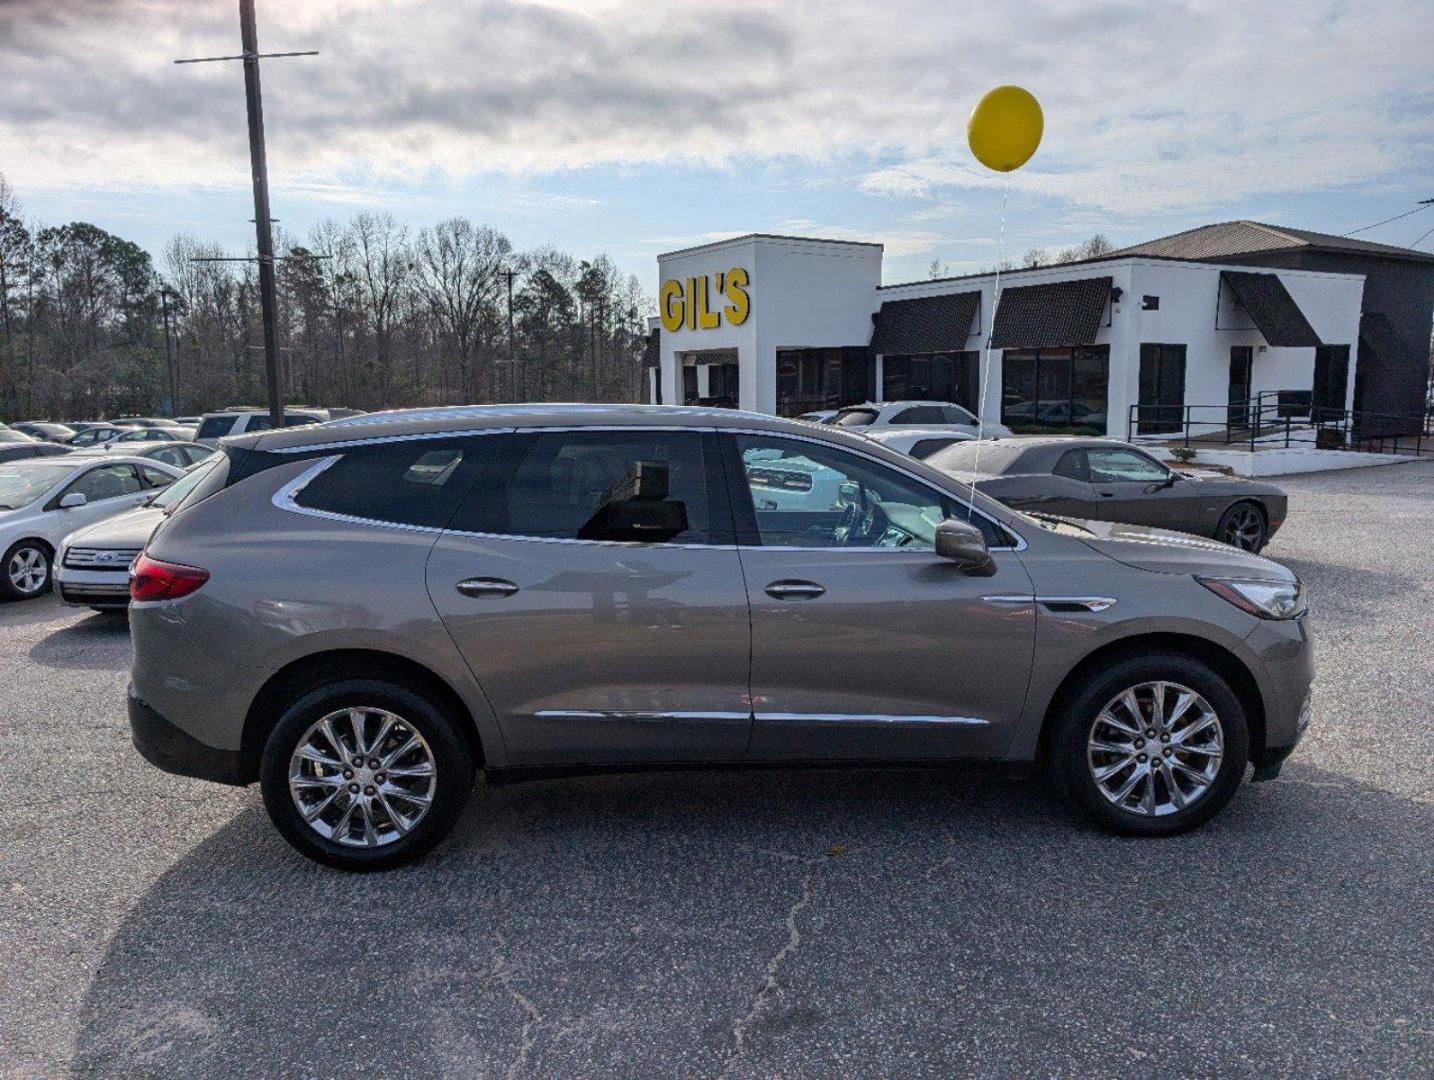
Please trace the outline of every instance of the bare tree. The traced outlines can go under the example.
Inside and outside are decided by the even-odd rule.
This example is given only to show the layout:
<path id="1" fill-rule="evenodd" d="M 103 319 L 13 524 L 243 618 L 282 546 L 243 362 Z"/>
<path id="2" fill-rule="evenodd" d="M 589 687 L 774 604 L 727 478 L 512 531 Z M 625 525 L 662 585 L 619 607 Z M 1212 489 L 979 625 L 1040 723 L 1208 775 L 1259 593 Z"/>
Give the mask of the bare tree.
<path id="1" fill-rule="evenodd" d="M 354 245 L 359 284 L 366 302 L 366 314 L 373 332 L 374 360 L 377 367 L 379 404 L 389 404 L 393 399 L 394 382 L 392 346 L 394 330 L 411 277 L 413 258 L 409 248 L 407 227 L 399 224 L 389 213 L 375 214 L 365 212 L 357 215 L 350 226 L 350 234 Z"/>
<path id="2" fill-rule="evenodd" d="M 475 226 L 465 218 L 454 217 L 420 233 L 417 244 L 418 289 L 430 307 L 437 322 L 454 349 L 458 367 L 458 389 L 466 401 L 474 397 L 473 361 L 481 332 L 486 328 L 490 337 L 498 319 L 498 300 L 502 284 L 499 274 L 504 260 L 512 253 L 509 239 L 489 226 Z"/>

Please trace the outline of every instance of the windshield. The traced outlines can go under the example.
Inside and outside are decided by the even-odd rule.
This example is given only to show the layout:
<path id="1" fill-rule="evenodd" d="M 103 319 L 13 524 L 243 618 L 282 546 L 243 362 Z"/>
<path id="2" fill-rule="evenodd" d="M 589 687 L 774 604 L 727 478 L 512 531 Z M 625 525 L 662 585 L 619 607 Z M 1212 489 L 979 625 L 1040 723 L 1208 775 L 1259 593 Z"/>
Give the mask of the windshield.
<path id="1" fill-rule="evenodd" d="M 188 470 L 181 478 L 163 488 L 149 503 L 151 507 L 167 510 L 178 505 L 204 478 L 218 463 L 223 456 L 216 453 Z"/>
<path id="2" fill-rule="evenodd" d="M 838 426 L 855 427 L 872 425 L 877 418 L 877 411 L 870 409 L 843 409 L 827 422 Z"/>
<path id="3" fill-rule="evenodd" d="M 73 464 L 67 464 L 26 461 L 0 466 L 0 511 L 17 509 L 29 505 L 75 469 Z"/>

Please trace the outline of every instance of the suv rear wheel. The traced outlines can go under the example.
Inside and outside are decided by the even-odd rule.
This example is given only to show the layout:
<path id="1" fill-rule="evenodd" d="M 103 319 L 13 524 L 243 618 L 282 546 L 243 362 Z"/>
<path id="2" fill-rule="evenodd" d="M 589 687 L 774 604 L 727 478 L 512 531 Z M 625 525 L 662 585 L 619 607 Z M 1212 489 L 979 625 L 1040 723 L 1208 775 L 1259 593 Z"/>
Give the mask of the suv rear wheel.
<path id="1" fill-rule="evenodd" d="M 1169 835 L 1189 830 L 1208 820 L 1230 800 L 1243 778 L 1248 755 L 1248 726 L 1239 698 L 1216 672 L 1198 660 L 1175 653 L 1125 659 L 1091 675 L 1063 711 L 1052 734 L 1050 762 L 1063 790 L 1105 829 L 1127 835 Z"/>
<path id="2" fill-rule="evenodd" d="M 447 835 L 463 809 L 471 789 L 474 767 L 469 750 L 454 721 L 424 696 L 404 686 L 374 679 L 345 679 L 310 690 L 285 709 L 265 745 L 259 771 L 265 807 L 278 830 L 298 851 L 322 863 L 349 870 L 387 869 L 417 859 Z"/>

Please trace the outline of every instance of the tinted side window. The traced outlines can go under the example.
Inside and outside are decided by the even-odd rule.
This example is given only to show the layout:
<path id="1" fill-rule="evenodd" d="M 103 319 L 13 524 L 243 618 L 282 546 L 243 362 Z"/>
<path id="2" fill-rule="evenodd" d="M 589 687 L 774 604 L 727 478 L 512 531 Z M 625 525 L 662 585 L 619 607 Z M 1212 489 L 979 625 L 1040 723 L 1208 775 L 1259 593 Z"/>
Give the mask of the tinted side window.
<path id="1" fill-rule="evenodd" d="M 889 422 L 893 424 L 904 425 L 939 425 L 946 422 L 943 410 L 935 406 L 917 406 L 903 410 L 894 416 Z"/>
<path id="2" fill-rule="evenodd" d="M 463 440 L 412 440 L 356 446 L 316 476 L 295 495 L 295 503 L 302 507 L 379 522 L 435 528 L 444 528 L 470 485 L 484 445 L 482 438 Z"/>
<path id="3" fill-rule="evenodd" d="M 304 415 L 287 415 L 286 413 L 284 420 L 286 427 L 291 426 L 296 426 L 311 425 L 319 422 L 315 417 Z"/>
<path id="4" fill-rule="evenodd" d="M 1092 449 L 1087 455 L 1091 480 L 1096 483 L 1113 482 L 1156 482 L 1165 480 L 1169 474 L 1165 468 L 1144 455 L 1132 450 L 1118 449 Z"/>
<path id="5" fill-rule="evenodd" d="M 886 466 L 838 449 L 779 437 L 737 435 L 736 439 L 761 546 L 831 548 L 892 548 L 912 550 L 933 550 L 937 525 L 948 516 L 968 517 L 967 507 L 919 481 Z M 1010 543 L 997 528 L 978 515 L 973 519 L 993 547 Z"/>
<path id="6" fill-rule="evenodd" d="M 73 492 L 84 494 L 90 503 L 138 493 L 143 489 L 140 480 L 133 466 L 126 464 L 114 464 L 93 469 L 79 477 L 67 490 L 66 494 Z"/>
<path id="7" fill-rule="evenodd" d="M 1079 450 L 1071 450 L 1065 452 L 1058 461 L 1053 470 L 1054 474 L 1085 482 L 1089 477 L 1085 451 Z"/>
<path id="8" fill-rule="evenodd" d="M 233 428 L 236 418 L 232 416 L 217 416 L 205 418 L 201 423 L 196 434 L 197 439 L 217 439 L 229 434 Z"/>
<path id="9" fill-rule="evenodd" d="M 940 407 L 940 412 L 945 423 L 954 424 L 978 424 L 978 418 L 962 407 L 954 405 Z"/>
<path id="10" fill-rule="evenodd" d="M 702 436 L 695 432 L 545 432 L 501 438 L 506 445 L 505 460 L 471 493 L 450 526 L 463 531 L 548 539 L 700 544 L 713 542 L 712 501 L 708 493 L 716 475 L 706 464 Z"/>
<path id="11" fill-rule="evenodd" d="M 163 488 L 172 483 L 174 478 L 162 471 L 145 466 L 141 466 L 140 471 L 147 487 L 154 489 Z"/>
<path id="12" fill-rule="evenodd" d="M 910 449 L 909 454 L 916 459 L 923 460 L 942 450 L 960 440 L 941 438 L 923 439 L 916 441 Z"/>

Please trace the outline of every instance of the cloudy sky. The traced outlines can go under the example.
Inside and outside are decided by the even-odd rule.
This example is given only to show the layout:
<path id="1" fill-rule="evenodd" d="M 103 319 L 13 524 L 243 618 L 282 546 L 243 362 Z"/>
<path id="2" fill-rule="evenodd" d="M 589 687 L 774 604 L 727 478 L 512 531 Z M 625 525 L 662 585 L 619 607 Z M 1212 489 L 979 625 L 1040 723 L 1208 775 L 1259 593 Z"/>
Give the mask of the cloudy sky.
<path id="1" fill-rule="evenodd" d="M 1074 244 L 1098 230 L 1127 243 L 1210 221 L 1244 216 L 1341 233 L 1404 211 L 1434 191 L 1434 2 L 1210 1 L 975 4 L 949 0 L 701 0 L 258 0 L 263 50 L 321 49 L 321 57 L 267 61 L 263 71 L 275 216 L 291 231 L 363 208 L 384 209 L 418 226 L 458 213 L 502 227 L 519 247 L 550 243 L 584 254 L 607 251 L 654 289 L 656 252 L 733 233 L 771 231 L 884 241 L 888 282 L 920 277 L 934 258 L 960 273 L 995 261 L 1002 181 L 976 165 L 965 146 L 965 117 L 983 90 L 1006 81 L 1028 86 L 1044 104 L 1047 136 L 1035 159 L 1012 177 L 1005 253 Z M 178 230 L 241 249 L 253 238 L 240 65 L 171 65 L 171 59 L 239 51 L 235 0 L 0 0 L 0 167 L 33 215 L 48 222 L 85 218 L 156 250 Z M 1360 235 L 1406 245 L 1434 226 L 1434 209 Z"/>

